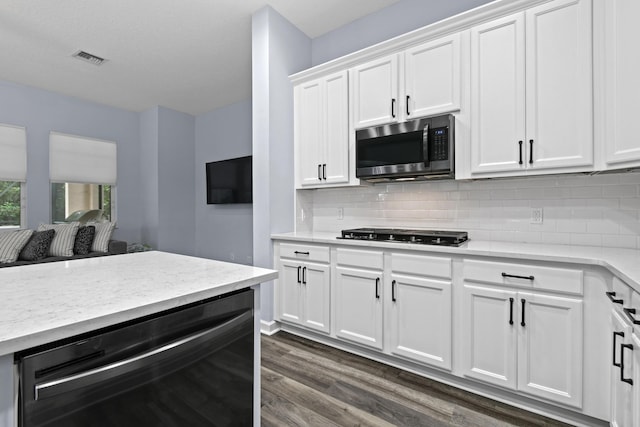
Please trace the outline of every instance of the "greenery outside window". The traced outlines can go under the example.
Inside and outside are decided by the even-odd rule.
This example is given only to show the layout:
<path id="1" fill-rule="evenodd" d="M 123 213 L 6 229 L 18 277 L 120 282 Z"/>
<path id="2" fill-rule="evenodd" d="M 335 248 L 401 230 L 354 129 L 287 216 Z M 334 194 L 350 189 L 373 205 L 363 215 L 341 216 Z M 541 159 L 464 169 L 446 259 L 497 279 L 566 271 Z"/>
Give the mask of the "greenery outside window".
<path id="1" fill-rule="evenodd" d="M 16 181 L 0 181 L 0 228 L 19 228 L 24 221 L 23 220 L 24 214 L 22 206 L 23 191 L 23 183 Z"/>
<path id="2" fill-rule="evenodd" d="M 83 222 L 92 221 L 110 221 L 115 220 L 114 215 L 115 211 L 112 197 L 115 186 L 99 184 L 77 183 L 52 183 L 51 187 L 52 193 L 52 222 L 77 221 Z"/>

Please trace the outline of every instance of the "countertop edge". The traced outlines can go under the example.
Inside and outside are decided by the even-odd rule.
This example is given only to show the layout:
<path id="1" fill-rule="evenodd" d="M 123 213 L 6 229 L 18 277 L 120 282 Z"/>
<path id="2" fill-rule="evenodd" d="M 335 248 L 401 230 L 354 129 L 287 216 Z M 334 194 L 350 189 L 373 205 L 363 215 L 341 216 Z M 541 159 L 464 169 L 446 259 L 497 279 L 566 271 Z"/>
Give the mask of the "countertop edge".
<path id="1" fill-rule="evenodd" d="M 290 233 L 271 234 L 272 241 L 285 241 L 335 245 L 368 248 L 406 250 L 421 252 L 467 256 L 485 256 L 521 260 L 556 262 L 589 265 L 603 267 L 632 287 L 636 292 L 640 292 L 640 269 L 635 274 L 629 273 L 624 261 L 615 255 L 622 252 L 629 257 L 635 256 L 638 264 L 640 264 L 640 251 L 632 249 L 625 249 L 564 245 L 519 243 L 511 242 L 471 241 L 458 247 L 444 246 L 419 245 L 406 243 L 379 242 L 337 239 L 335 234 L 331 233 L 306 234 Z M 546 253 L 544 249 L 553 249 Z M 560 252 L 555 254 L 550 252 Z"/>

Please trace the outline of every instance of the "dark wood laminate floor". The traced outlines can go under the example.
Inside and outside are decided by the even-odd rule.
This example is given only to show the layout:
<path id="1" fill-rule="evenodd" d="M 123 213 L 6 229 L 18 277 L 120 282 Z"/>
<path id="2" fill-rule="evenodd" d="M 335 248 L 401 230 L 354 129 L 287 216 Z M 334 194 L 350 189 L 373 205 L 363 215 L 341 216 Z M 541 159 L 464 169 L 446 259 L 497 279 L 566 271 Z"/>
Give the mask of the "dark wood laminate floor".
<path id="1" fill-rule="evenodd" d="M 565 426 L 565 424 L 456 389 L 407 372 L 304 339 L 281 331 L 272 337 L 262 336 L 262 426 L 430 426 Z"/>

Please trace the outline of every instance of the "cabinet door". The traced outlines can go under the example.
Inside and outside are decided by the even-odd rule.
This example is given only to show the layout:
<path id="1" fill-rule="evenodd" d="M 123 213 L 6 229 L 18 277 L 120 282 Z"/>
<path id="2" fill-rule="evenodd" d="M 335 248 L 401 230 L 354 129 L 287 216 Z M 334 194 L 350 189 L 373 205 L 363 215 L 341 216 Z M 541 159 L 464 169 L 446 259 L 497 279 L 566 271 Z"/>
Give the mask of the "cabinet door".
<path id="1" fill-rule="evenodd" d="M 325 93 L 326 97 L 324 117 L 326 118 L 324 125 L 324 164 L 327 171 L 323 170 L 323 183 L 332 184 L 348 182 L 349 178 L 348 168 L 349 164 L 349 138 L 348 115 L 348 94 L 347 71 L 328 76 L 325 81 Z"/>
<path id="2" fill-rule="evenodd" d="M 640 85 L 638 85 L 638 76 L 640 72 L 640 50 L 637 45 L 640 34 L 637 18 L 640 14 L 640 3 L 636 0 L 610 0 L 605 2 L 606 27 L 605 68 L 606 108 L 604 109 L 606 138 L 604 142 L 606 149 L 606 160 L 608 168 L 625 167 L 630 161 L 634 165 L 640 164 L 640 141 L 637 130 L 636 122 L 640 113 L 638 101 L 640 97 Z"/>
<path id="3" fill-rule="evenodd" d="M 371 347 L 381 351 L 383 346 L 382 337 L 382 312 L 382 272 L 371 271 L 342 267 L 336 267 L 335 301 L 336 309 L 335 313 L 336 331 L 336 336 L 340 338 Z"/>
<path id="4" fill-rule="evenodd" d="M 294 109 L 295 113 L 294 123 L 295 141 L 297 155 L 296 157 L 299 185 L 304 186 L 317 185 L 322 182 L 322 170 L 324 143 L 323 130 L 322 85 L 321 80 L 310 82 L 295 87 Z"/>
<path id="5" fill-rule="evenodd" d="M 517 326 L 519 333 L 518 356 L 518 389 L 524 392 L 575 407 L 581 407 L 582 403 L 583 328 L 582 301 L 578 299 L 519 292 L 517 304 L 519 311 Z"/>
<path id="6" fill-rule="evenodd" d="M 525 104 L 525 45 L 524 14 L 518 13 L 472 28 L 471 34 L 471 174 L 524 170 Z"/>
<path id="7" fill-rule="evenodd" d="M 455 34 L 410 49 L 405 52 L 405 99 L 401 102 L 404 106 L 407 119 L 459 110 L 460 106 L 460 34 Z"/>
<path id="8" fill-rule="evenodd" d="M 463 363 L 462 370 L 465 376 L 481 380 L 493 384 L 512 389 L 516 389 L 516 369 L 517 331 L 515 299 L 517 293 L 503 290 L 478 287 L 465 284 L 463 292 L 464 296 L 463 313 L 463 347 L 461 351 L 463 355 Z"/>
<path id="9" fill-rule="evenodd" d="M 390 318 L 389 338 L 391 345 L 390 352 L 418 362 L 451 370 L 451 285 L 449 281 L 442 281 L 402 275 L 393 274 L 391 283 Z"/>
<path id="10" fill-rule="evenodd" d="M 302 301 L 304 317 L 303 325 L 307 328 L 326 333 L 330 333 L 330 269 L 328 265 L 312 263 L 305 263 L 303 266 L 302 281 L 303 279 L 303 294 Z"/>
<path id="11" fill-rule="evenodd" d="M 632 332 L 631 327 L 616 309 L 612 309 L 611 321 L 612 329 L 612 356 L 613 360 L 611 366 L 611 417 L 610 422 L 613 427 L 619 427 L 636 426 L 632 423 L 633 417 L 633 386 L 621 380 L 628 377 L 621 377 L 622 365 L 622 346 L 630 343 Z M 625 350 L 624 354 L 625 358 L 624 362 L 625 366 L 624 374 L 628 376 L 631 370 L 628 363 L 631 362 L 629 351 Z"/>
<path id="12" fill-rule="evenodd" d="M 280 264 L 281 265 L 280 276 L 278 283 L 279 289 L 279 302 L 280 320 L 283 321 L 298 324 L 302 324 L 302 313 L 301 298 L 302 286 L 301 281 L 302 267 L 300 263 L 283 259 L 281 259 Z"/>
<path id="13" fill-rule="evenodd" d="M 352 92 L 353 124 L 356 129 L 394 122 L 398 122 L 401 107 L 398 99 L 398 60 L 396 54 L 391 56 L 369 62 L 351 69 Z"/>
<path id="14" fill-rule="evenodd" d="M 526 11 L 526 121 L 527 169 L 539 169 L 593 165 L 593 142 L 592 57 L 591 0 L 555 0 Z"/>

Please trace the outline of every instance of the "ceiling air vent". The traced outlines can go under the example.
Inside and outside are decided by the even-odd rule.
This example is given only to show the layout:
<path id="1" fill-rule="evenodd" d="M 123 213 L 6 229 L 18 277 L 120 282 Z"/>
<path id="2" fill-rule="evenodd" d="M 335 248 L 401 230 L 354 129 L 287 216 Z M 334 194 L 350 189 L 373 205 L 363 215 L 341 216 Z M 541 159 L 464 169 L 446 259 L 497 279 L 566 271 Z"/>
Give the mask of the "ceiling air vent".
<path id="1" fill-rule="evenodd" d="M 106 61 L 105 59 L 89 53 L 81 50 L 72 55 L 72 56 L 82 60 L 98 66 L 102 65 L 102 63 Z"/>

